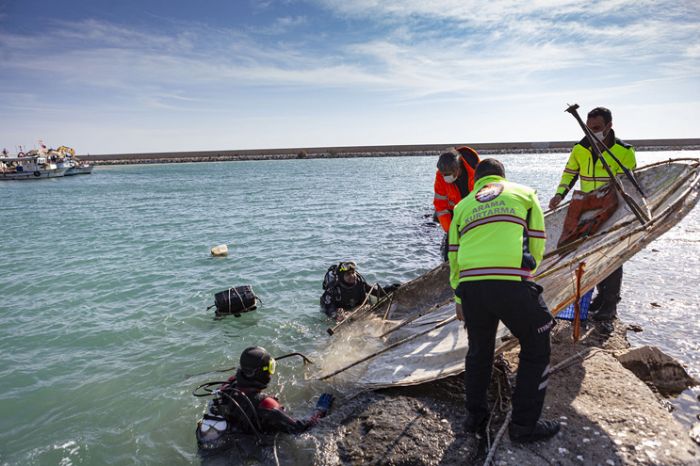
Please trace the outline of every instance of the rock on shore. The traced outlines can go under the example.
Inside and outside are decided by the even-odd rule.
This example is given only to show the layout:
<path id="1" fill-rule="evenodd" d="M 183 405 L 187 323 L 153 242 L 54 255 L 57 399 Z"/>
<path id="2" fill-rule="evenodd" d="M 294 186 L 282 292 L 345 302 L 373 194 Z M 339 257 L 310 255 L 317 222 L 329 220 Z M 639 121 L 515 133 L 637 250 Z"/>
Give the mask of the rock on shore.
<path id="1" fill-rule="evenodd" d="M 552 366 L 570 358 L 570 363 L 551 375 L 543 414 L 543 418 L 558 419 L 562 424 L 562 431 L 554 439 L 525 446 L 511 443 L 506 432 L 498 444 L 493 463 L 500 465 L 640 465 L 679 465 L 700 464 L 700 448 L 691 440 L 688 430 L 673 418 L 665 401 L 651 388 L 621 364 L 616 357 L 628 348 L 624 324 L 618 321 L 614 333 L 608 336 L 592 326 L 577 345 L 571 342 L 569 325 L 560 323 L 553 335 Z M 462 375 L 419 386 L 368 392 L 338 404 L 338 408 L 317 427 L 309 432 L 306 440 L 315 445 L 312 462 L 317 465 L 421 465 L 484 464 L 487 445 L 465 434 L 462 425 L 464 414 L 464 391 Z M 491 402 L 496 405 L 489 431 L 492 440 L 503 423 L 508 405 L 504 395 L 508 377 L 495 371 L 490 394 Z M 504 358 L 514 371 L 517 365 L 517 349 L 505 353 Z"/>

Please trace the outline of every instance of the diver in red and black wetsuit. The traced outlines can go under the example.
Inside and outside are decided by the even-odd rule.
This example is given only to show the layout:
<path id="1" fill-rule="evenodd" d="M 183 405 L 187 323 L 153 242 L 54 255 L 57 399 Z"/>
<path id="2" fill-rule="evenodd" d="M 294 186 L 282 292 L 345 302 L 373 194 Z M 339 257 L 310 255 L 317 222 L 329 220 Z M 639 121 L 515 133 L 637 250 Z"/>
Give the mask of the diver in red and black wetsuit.
<path id="1" fill-rule="evenodd" d="M 300 433 L 317 424 L 321 418 L 325 416 L 330 408 L 334 398 L 331 394 L 324 393 L 320 397 L 312 415 L 306 418 L 298 419 L 289 416 L 276 398 L 262 392 L 271 381 L 271 376 L 275 373 L 276 361 L 263 347 L 249 347 L 241 354 L 239 367 L 235 375 L 231 377 L 217 390 L 213 392 L 215 398 L 211 401 L 203 418 L 198 424 L 196 433 L 199 447 L 208 449 L 220 447 L 232 440 L 237 435 L 256 435 L 273 434 L 278 432 L 295 434 Z"/>

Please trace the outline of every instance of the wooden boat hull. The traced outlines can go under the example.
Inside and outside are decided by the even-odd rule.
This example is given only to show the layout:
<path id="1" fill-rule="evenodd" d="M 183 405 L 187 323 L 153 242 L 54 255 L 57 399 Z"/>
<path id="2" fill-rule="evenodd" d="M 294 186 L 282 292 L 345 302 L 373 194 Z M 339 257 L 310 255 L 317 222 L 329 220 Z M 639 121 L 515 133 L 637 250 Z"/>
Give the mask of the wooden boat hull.
<path id="1" fill-rule="evenodd" d="M 431 331 L 439 323 L 454 316 L 453 292 L 449 284 L 449 266 L 443 264 L 398 289 L 391 298 L 379 302 L 370 314 L 374 319 L 349 323 L 331 345 L 369 348 L 365 354 L 353 353 L 353 358 L 342 361 L 329 357 L 323 363 L 323 378 L 365 357 L 372 352 L 380 354 L 334 377 L 349 377 L 365 388 L 377 388 L 396 385 L 412 385 L 457 374 L 464 370 L 464 358 L 468 345 L 466 333 L 461 322 L 454 320 Z M 567 247 L 557 249 L 557 243 L 562 231 L 568 203 L 546 213 L 547 246 L 544 259 L 534 279 L 544 288 L 544 297 L 552 313 L 556 314 L 574 301 L 576 292 L 575 270 L 584 261 L 586 266 L 581 282 L 581 293 L 589 290 L 647 245 L 679 222 L 700 200 L 700 161 L 696 159 L 676 159 L 641 167 L 634 172 L 646 195 L 653 220 L 643 226 L 621 198 L 619 208 L 602 226 L 598 232 Z M 641 201 L 640 196 L 628 180 L 620 178 L 625 190 L 636 199 Z M 499 327 L 497 346 L 511 339 L 506 328 Z M 327 354 L 340 354 L 331 348 Z M 387 334 L 392 327 L 397 329 Z"/>

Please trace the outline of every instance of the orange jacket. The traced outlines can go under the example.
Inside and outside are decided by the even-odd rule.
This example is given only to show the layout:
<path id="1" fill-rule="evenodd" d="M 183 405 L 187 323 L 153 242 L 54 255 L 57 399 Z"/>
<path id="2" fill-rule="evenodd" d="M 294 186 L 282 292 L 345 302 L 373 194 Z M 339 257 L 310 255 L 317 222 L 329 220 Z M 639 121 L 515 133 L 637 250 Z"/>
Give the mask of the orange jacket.
<path id="1" fill-rule="evenodd" d="M 443 229 L 448 233 L 451 222 L 453 210 L 462 197 L 459 189 L 455 183 L 447 183 L 438 169 L 435 176 L 434 193 L 434 205 L 437 217 Z M 474 181 L 474 172 L 480 160 L 477 152 L 473 149 L 466 146 L 456 148 L 460 154 L 463 166 L 468 177 L 468 185 L 469 193 L 473 189 Z"/>

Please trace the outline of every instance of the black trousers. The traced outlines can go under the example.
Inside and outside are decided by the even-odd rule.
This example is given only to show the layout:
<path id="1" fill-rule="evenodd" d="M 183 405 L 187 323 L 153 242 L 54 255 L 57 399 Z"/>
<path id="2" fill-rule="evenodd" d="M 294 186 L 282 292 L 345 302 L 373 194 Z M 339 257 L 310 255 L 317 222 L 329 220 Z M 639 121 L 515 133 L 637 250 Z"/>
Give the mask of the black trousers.
<path id="1" fill-rule="evenodd" d="M 487 392 L 491 377 L 494 356 L 496 331 L 500 319 L 520 342 L 519 366 L 512 401 L 512 423 L 522 426 L 533 426 L 538 420 L 542 410 L 548 379 L 550 352 L 550 334 L 554 321 L 541 295 L 542 288 L 534 283 L 496 280 L 461 282 L 455 293 L 462 299 L 462 306 L 469 343 L 468 351 L 465 360 L 466 410 L 476 419 L 482 419 L 489 414 Z"/>
<path id="2" fill-rule="evenodd" d="M 623 267 L 621 266 L 603 280 L 597 285 L 598 294 L 600 297 L 602 307 L 610 308 L 614 311 L 618 302 L 619 302 L 621 298 L 620 293 L 623 274 Z"/>

